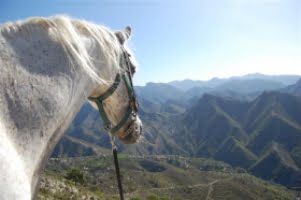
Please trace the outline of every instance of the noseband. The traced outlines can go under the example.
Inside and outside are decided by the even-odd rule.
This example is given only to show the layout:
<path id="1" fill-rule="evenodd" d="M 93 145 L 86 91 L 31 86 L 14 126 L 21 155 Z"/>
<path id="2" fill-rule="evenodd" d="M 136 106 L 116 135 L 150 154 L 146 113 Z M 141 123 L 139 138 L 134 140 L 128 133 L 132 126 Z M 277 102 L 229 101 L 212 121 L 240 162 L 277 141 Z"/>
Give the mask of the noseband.
<path id="1" fill-rule="evenodd" d="M 113 134 L 119 130 L 119 129 L 125 125 L 131 116 L 136 117 L 137 115 L 138 110 L 138 106 L 134 89 L 132 79 L 131 63 L 130 62 L 129 56 L 126 52 L 124 48 L 122 46 L 123 54 L 123 55 L 125 59 L 127 69 L 123 72 L 117 74 L 115 78 L 114 83 L 101 95 L 97 97 L 88 97 L 89 100 L 94 102 L 97 104 L 99 111 L 104 123 L 104 129 L 109 132 Z M 114 93 L 118 87 L 121 81 L 121 79 L 124 81 L 126 86 L 129 98 L 129 103 L 128 108 L 126 112 L 120 121 L 114 127 L 111 121 L 109 119 L 104 109 L 104 101 Z"/>

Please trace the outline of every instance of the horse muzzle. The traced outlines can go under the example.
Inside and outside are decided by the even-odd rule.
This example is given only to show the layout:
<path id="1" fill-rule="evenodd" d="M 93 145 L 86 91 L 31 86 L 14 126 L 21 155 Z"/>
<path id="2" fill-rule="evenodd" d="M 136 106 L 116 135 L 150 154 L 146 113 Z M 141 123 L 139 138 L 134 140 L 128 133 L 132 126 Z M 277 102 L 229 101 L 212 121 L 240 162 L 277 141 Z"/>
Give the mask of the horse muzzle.
<path id="1" fill-rule="evenodd" d="M 143 130 L 143 126 L 141 121 L 139 117 L 136 115 L 137 116 L 132 116 L 130 120 L 129 121 L 128 125 L 125 129 L 125 130 L 118 134 L 118 138 L 125 144 L 130 144 L 137 143 L 142 135 Z"/>

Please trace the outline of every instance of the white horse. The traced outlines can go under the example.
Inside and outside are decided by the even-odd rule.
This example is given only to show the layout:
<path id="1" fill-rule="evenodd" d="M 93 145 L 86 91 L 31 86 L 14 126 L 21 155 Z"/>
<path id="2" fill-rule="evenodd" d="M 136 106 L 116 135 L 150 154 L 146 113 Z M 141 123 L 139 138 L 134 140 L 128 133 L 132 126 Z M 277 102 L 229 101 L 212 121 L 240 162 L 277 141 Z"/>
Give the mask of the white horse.
<path id="1" fill-rule="evenodd" d="M 0 199 L 30 200 L 35 198 L 40 175 L 45 163 L 53 149 L 74 117 L 88 97 L 98 97 L 107 91 L 114 82 L 114 90 L 102 103 L 103 110 L 112 128 L 115 128 L 114 134 L 126 143 L 136 142 L 141 134 L 142 123 L 134 110 L 129 117 L 123 117 L 128 114 L 129 107 L 132 107 L 134 95 L 133 91 L 129 91 L 130 87 L 128 81 L 132 77 L 126 76 L 135 68 L 134 59 L 124 47 L 126 41 L 132 32 L 128 26 L 124 31 L 114 32 L 104 27 L 83 21 L 70 19 L 64 16 L 56 16 L 48 18 L 32 18 L 27 20 L 4 24 L 0 26 Z M 119 80 L 120 84 L 116 84 L 117 74 L 127 78 Z"/>

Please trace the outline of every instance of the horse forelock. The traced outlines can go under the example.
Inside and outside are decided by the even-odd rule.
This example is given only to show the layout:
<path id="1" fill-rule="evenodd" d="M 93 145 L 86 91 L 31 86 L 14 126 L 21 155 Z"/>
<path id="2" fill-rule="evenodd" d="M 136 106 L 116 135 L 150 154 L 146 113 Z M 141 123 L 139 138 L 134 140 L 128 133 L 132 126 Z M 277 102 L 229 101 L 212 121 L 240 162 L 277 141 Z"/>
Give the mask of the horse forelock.
<path id="1" fill-rule="evenodd" d="M 62 45 L 71 63 L 76 63 L 94 80 L 101 83 L 108 83 L 98 72 L 100 70 L 94 64 L 95 58 L 90 55 L 89 51 L 86 47 L 85 41 L 82 37 L 88 37 L 92 39 L 95 45 L 99 46 L 103 57 L 107 62 L 112 71 L 119 71 L 123 69 L 119 67 L 120 54 L 121 49 L 120 44 L 114 32 L 106 27 L 82 20 L 76 20 L 66 16 L 60 15 L 46 18 L 42 17 L 35 17 L 13 23 L 7 23 L 0 26 L 0 32 L 5 32 L 11 34 L 15 33 L 26 34 L 30 37 L 31 33 L 38 29 L 47 33 L 51 37 Z M 137 63 L 131 50 L 124 44 L 126 51 L 131 54 L 130 60 L 135 68 Z"/>

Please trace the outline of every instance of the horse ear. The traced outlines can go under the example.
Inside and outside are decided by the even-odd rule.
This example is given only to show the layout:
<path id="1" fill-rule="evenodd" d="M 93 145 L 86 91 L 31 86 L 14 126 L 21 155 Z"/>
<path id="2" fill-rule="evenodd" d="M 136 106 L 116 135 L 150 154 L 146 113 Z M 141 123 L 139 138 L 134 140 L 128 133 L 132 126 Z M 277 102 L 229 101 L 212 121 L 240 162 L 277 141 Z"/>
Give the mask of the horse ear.
<path id="1" fill-rule="evenodd" d="M 127 36 L 127 39 L 130 37 L 132 30 L 130 26 L 127 26 L 124 31 Z"/>
<path id="2" fill-rule="evenodd" d="M 125 41 L 128 40 L 131 34 L 131 28 L 132 27 L 128 26 L 124 29 L 126 30 L 120 31 L 115 32 L 115 34 L 117 37 L 120 43 L 120 44 L 124 44 Z"/>

